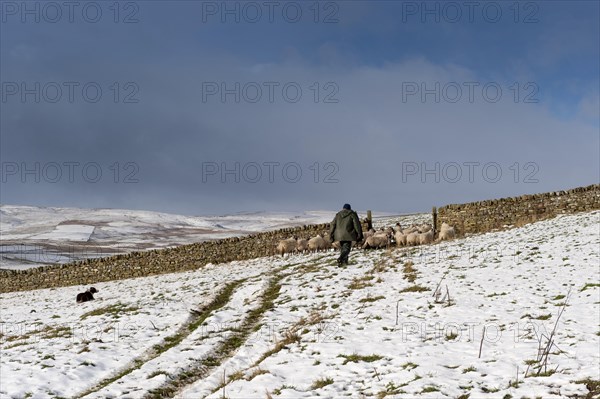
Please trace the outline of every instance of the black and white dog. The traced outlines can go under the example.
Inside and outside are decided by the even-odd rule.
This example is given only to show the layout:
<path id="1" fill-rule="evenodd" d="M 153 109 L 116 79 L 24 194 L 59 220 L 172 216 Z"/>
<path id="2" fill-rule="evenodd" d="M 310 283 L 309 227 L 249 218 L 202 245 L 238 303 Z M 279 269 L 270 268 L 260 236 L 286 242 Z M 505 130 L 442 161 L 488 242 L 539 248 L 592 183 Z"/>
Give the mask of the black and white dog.
<path id="1" fill-rule="evenodd" d="M 98 292 L 98 290 L 91 286 L 88 290 L 82 293 L 77 294 L 76 301 L 78 303 L 86 302 L 89 301 L 94 300 L 93 294 Z"/>

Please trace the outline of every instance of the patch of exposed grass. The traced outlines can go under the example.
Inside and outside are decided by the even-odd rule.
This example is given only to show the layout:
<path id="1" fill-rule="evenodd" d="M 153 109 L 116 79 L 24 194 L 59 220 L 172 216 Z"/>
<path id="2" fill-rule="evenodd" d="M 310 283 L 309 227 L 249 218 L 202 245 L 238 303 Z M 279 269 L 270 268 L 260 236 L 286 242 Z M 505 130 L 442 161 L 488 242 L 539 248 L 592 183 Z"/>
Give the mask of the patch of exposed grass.
<path id="1" fill-rule="evenodd" d="M 547 314 L 545 315 L 541 315 L 534 318 L 534 319 L 539 320 L 546 320 L 550 319 L 552 315 L 551 314 Z"/>
<path id="2" fill-rule="evenodd" d="M 477 371 L 477 369 L 473 366 L 469 366 L 471 367 L 468 367 L 462 370 L 462 373 L 465 374 L 465 373 Z"/>
<path id="3" fill-rule="evenodd" d="M 373 267 L 368 273 L 371 274 L 378 273 L 382 273 L 386 271 L 387 270 L 386 261 L 384 260 L 379 260 L 379 261 L 375 263 Z"/>
<path id="4" fill-rule="evenodd" d="M 24 329 L 21 335 L 7 335 L 4 339 L 5 342 L 22 341 L 10 346 L 7 346 L 3 349 L 7 349 L 18 346 L 26 345 L 28 339 L 33 338 L 34 340 L 41 339 L 64 338 L 68 338 L 72 337 L 72 331 L 69 326 L 55 325 L 44 325 L 40 323 Z"/>
<path id="5" fill-rule="evenodd" d="M 389 395 L 395 395 L 404 393 L 406 392 L 401 389 L 401 386 L 396 385 L 391 381 L 386 384 L 385 390 L 381 391 L 377 394 L 377 399 L 382 399 Z"/>
<path id="6" fill-rule="evenodd" d="M 355 290 L 373 286 L 373 284 L 369 281 L 374 279 L 374 275 L 368 275 L 358 278 L 354 278 L 350 284 L 348 285 L 348 289 Z"/>
<path id="7" fill-rule="evenodd" d="M 257 367 L 248 374 L 245 379 L 248 381 L 250 381 L 259 375 L 265 374 L 269 374 L 269 371 L 261 369 L 260 367 Z"/>
<path id="8" fill-rule="evenodd" d="M 372 297 L 367 296 L 366 298 L 363 298 L 359 300 L 359 303 L 364 303 L 373 302 L 377 301 L 381 299 L 385 299 L 385 297 L 384 296 L 380 296 Z"/>
<path id="9" fill-rule="evenodd" d="M 600 284 L 596 283 L 588 283 L 584 285 L 580 291 L 581 292 L 587 290 L 588 288 L 599 287 L 600 287 Z"/>
<path id="10" fill-rule="evenodd" d="M 402 277 L 411 283 L 412 283 L 416 280 L 417 274 L 417 270 L 413 267 L 415 263 L 410 260 L 409 260 L 404 263 L 403 268 L 404 277 Z"/>
<path id="11" fill-rule="evenodd" d="M 421 292 L 428 291 L 431 289 L 417 285 L 413 285 L 413 286 L 408 287 L 401 290 L 400 293 L 413 292 Z"/>
<path id="12" fill-rule="evenodd" d="M 584 384 L 588 390 L 588 394 L 584 397 L 581 398 L 583 399 L 587 399 L 598 398 L 600 394 L 600 380 L 595 380 L 590 378 L 586 378 L 588 379 L 573 381 L 573 382 L 577 384 Z"/>
<path id="13" fill-rule="evenodd" d="M 537 372 L 533 374 L 532 375 L 532 376 L 539 377 L 547 377 L 552 375 L 557 371 L 555 370 L 548 370 L 544 372 Z"/>
<path id="14" fill-rule="evenodd" d="M 284 389 L 291 389 L 296 390 L 296 387 L 292 385 L 288 385 L 284 384 L 285 385 L 281 385 L 280 387 L 273 390 L 273 394 L 278 395 L 280 395 Z M 273 398 L 269 395 L 267 395 L 267 399 L 271 399 Z"/>
<path id="15" fill-rule="evenodd" d="M 168 373 L 164 371 L 160 370 L 158 370 L 151 373 L 147 376 L 147 379 L 151 379 L 155 377 L 160 375 L 164 375 L 168 377 Z"/>
<path id="16" fill-rule="evenodd" d="M 490 388 L 483 386 L 485 387 L 481 387 L 482 392 L 487 393 L 495 393 L 499 391 L 501 389 L 495 388 Z"/>
<path id="17" fill-rule="evenodd" d="M 288 345 L 300 341 L 301 339 L 300 335 L 296 333 L 298 332 L 288 330 L 284 335 L 284 337 L 276 342 L 275 347 L 269 350 L 262 355 L 255 363 L 255 366 L 259 364 L 267 358 L 277 353 L 283 349 Z"/>
<path id="18" fill-rule="evenodd" d="M 84 362 L 80 363 L 80 365 L 85 366 L 90 366 L 95 367 L 95 364 L 91 362 L 86 361 L 82 361 Z"/>
<path id="19" fill-rule="evenodd" d="M 375 354 L 365 356 L 356 354 L 354 353 L 355 354 L 347 355 L 339 355 L 336 357 L 341 357 L 345 359 L 343 363 L 342 364 L 344 365 L 350 362 L 356 363 L 361 362 L 373 362 L 382 359 L 383 357 L 379 355 L 375 355 Z"/>
<path id="20" fill-rule="evenodd" d="M 418 367 L 418 365 L 414 363 L 410 362 L 407 362 L 400 366 L 405 370 L 407 370 L 409 371 Z"/>
<path id="21" fill-rule="evenodd" d="M 84 320 L 88 317 L 106 315 L 111 316 L 116 319 L 120 318 L 123 313 L 130 313 L 139 311 L 139 307 L 133 306 L 127 306 L 121 303 L 116 303 L 116 304 L 98 308 L 91 311 L 85 313 L 81 315 L 80 320 Z"/>
<path id="22" fill-rule="evenodd" d="M 311 386 L 311 389 L 319 389 L 325 387 L 325 386 L 333 384 L 333 379 L 329 378 L 323 378 L 314 381 Z"/>

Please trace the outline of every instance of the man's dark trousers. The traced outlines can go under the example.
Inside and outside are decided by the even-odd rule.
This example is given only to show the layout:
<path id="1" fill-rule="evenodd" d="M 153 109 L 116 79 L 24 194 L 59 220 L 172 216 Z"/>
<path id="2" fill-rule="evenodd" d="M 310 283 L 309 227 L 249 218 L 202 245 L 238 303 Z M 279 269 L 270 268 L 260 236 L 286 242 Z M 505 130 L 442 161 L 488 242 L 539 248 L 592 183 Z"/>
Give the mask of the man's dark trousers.
<path id="1" fill-rule="evenodd" d="M 341 250 L 340 252 L 340 256 L 338 259 L 338 263 L 343 264 L 348 264 L 348 260 L 349 254 L 351 250 L 351 241 L 340 241 Z"/>

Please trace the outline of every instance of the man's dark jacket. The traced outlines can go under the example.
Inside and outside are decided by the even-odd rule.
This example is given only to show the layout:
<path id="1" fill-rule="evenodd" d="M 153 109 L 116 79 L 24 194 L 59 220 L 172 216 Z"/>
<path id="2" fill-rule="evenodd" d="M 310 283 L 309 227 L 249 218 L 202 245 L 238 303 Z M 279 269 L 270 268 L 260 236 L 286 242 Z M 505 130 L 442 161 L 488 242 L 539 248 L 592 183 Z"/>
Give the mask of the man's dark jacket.
<path id="1" fill-rule="evenodd" d="M 363 238 L 362 228 L 357 213 L 352 210 L 344 209 L 337 213 L 330 225 L 330 231 L 329 233 L 331 241 L 361 241 Z"/>

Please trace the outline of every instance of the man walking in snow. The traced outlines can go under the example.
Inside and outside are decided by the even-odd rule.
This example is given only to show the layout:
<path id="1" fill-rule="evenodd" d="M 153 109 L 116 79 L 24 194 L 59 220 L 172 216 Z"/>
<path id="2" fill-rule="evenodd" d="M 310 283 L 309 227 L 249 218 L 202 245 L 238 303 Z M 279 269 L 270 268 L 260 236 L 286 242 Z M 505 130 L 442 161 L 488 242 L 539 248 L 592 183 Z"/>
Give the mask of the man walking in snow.
<path id="1" fill-rule="evenodd" d="M 356 212 L 352 210 L 350 204 L 345 204 L 340 212 L 337 213 L 330 225 L 330 230 L 329 234 L 331 242 L 339 241 L 341 246 L 340 251 L 340 256 L 337 261 L 338 265 L 348 265 L 348 258 L 351 248 L 352 241 L 362 241 L 363 239 L 362 227 L 360 221 Z"/>

